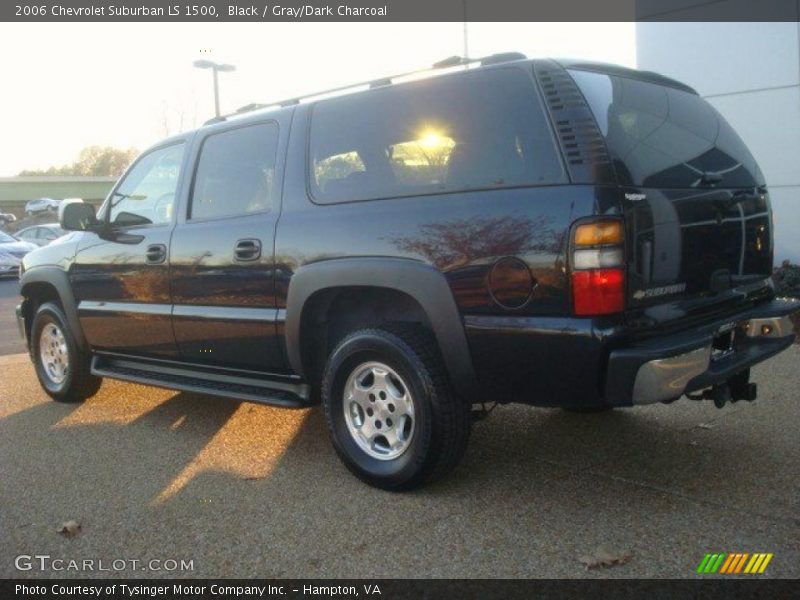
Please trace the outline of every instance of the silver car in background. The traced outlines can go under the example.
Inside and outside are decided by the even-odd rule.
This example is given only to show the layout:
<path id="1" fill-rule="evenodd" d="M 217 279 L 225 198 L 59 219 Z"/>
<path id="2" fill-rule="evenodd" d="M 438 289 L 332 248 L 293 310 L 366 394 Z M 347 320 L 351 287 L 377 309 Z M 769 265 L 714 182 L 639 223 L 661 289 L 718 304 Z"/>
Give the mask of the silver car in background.
<path id="1" fill-rule="evenodd" d="M 30 252 L 38 248 L 38 246 L 29 242 L 21 241 L 6 233 L 0 231 L 0 278 L 10 276 L 17 276 L 19 272 L 19 268 L 22 258 Z"/>
<path id="2" fill-rule="evenodd" d="M 39 247 L 45 246 L 54 240 L 68 233 L 62 229 L 58 223 L 48 223 L 46 224 L 36 225 L 24 228 L 18 231 L 14 234 L 17 239 L 26 242 L 34 244 Z"/>
<path id="3" fill-rule="evenodd" d="M 25 206 L 25 213 L 30 216 L 39 213 L 46 211 L 56 212 L 62 200 L 57 200 L 50 198 L 40 198 L 38 199 L 28 201 Z"/>

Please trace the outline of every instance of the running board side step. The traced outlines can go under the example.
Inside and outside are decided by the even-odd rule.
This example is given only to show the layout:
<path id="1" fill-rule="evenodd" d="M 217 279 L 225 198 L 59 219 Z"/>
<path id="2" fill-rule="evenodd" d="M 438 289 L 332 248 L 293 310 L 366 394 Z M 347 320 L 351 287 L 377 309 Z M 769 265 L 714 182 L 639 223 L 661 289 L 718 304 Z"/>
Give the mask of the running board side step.
<path id="1" fill-rule="evenodd" d="M 217 371 L 142 359 L 115 357 L 103 355 L 96 355 L 92 357 L 91 371 L 93 375 L 175 390 L 211 395 L 287 408 L 304 408 L 312 405 L 309 388 L 307 384 L 244 376 L 236 374 L 222 374 Z"/>

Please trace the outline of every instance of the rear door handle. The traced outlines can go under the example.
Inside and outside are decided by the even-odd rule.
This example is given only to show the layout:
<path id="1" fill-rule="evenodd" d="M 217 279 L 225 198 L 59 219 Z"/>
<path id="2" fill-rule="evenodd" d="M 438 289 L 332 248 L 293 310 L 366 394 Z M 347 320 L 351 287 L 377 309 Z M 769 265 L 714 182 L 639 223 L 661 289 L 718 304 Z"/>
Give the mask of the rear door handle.
<path id="1" fill-rule="evenodd" d="M 234 257 L 236 261 L 243 262 L 254 261 L 260 258 L 261 254 L 261 240 L 250 238 L 248 239 L 242 239 L 237 241 L 234 248 Z"/>
<path id="2" fill-rule="evenodd" d="M 146 262 L 149 264 L 158 264 L 162 263 L 166 260 L 167 252 L 165 244 L 152 244 L 147 247 L 146 254 Z"/>

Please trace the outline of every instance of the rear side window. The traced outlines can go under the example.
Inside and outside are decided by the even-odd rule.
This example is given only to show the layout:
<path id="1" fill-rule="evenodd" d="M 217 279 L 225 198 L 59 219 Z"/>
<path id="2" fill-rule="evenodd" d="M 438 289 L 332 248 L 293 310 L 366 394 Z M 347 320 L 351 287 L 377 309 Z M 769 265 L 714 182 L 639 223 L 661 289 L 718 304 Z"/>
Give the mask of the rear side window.
<path id="1" fill-rule="evenodd" d="M 707 102 L 694 94 L 667 86 L 614 75 L 571 69 L 570 73 L 588 102 L 608 146 L 620 184 L 662 188 L 688 188 L 702 186 L 711 182 L 722 187 L 751 187 L 762 183 L 762 177 L 753 157 L 740 138 L 720 114 Z"/>
<path id="2" fill-rule="evenodd" d="M 432 193 L 562 183 L 566 178 L 554 140 L 530 76 L 524 70 L 513 68 L 420 81 L 394 88 L 390 87 L 353 96 L 322 101 L 315 105 L 311 119 L 309 181 L 314 200 L 324 203 L 409 196 Z"/>
<path id="3" fill-rule="evenodd" d="M 189 216 L 191 220 L 210 219 L 260 212 L 271 209 L 273 203 L 276 153 L 278 141 L 278 126 L 274 122 L 242 127 L 211 135 L 203 143 L 196 171 Z"/>

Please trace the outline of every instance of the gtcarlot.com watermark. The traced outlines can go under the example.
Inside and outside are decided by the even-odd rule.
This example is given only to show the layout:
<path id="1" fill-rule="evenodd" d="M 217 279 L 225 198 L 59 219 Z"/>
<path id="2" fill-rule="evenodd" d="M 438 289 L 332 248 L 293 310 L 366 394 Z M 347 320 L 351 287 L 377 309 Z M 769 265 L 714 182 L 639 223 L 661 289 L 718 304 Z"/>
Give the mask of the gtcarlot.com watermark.
<path id="1" fill-rule="evenodd" d="M 74 559 L 60 558 L 45 554 L 27 555 L 16 556 L 14 563 L 15 568 L 19 571 L 59 572 L 111 572 L 134 571 L 165 572 L 181 572 L 194 571 L 194 559 L 149 559 L 145 560 L 129 558 L 105 559 L 92 558 Z"/>

